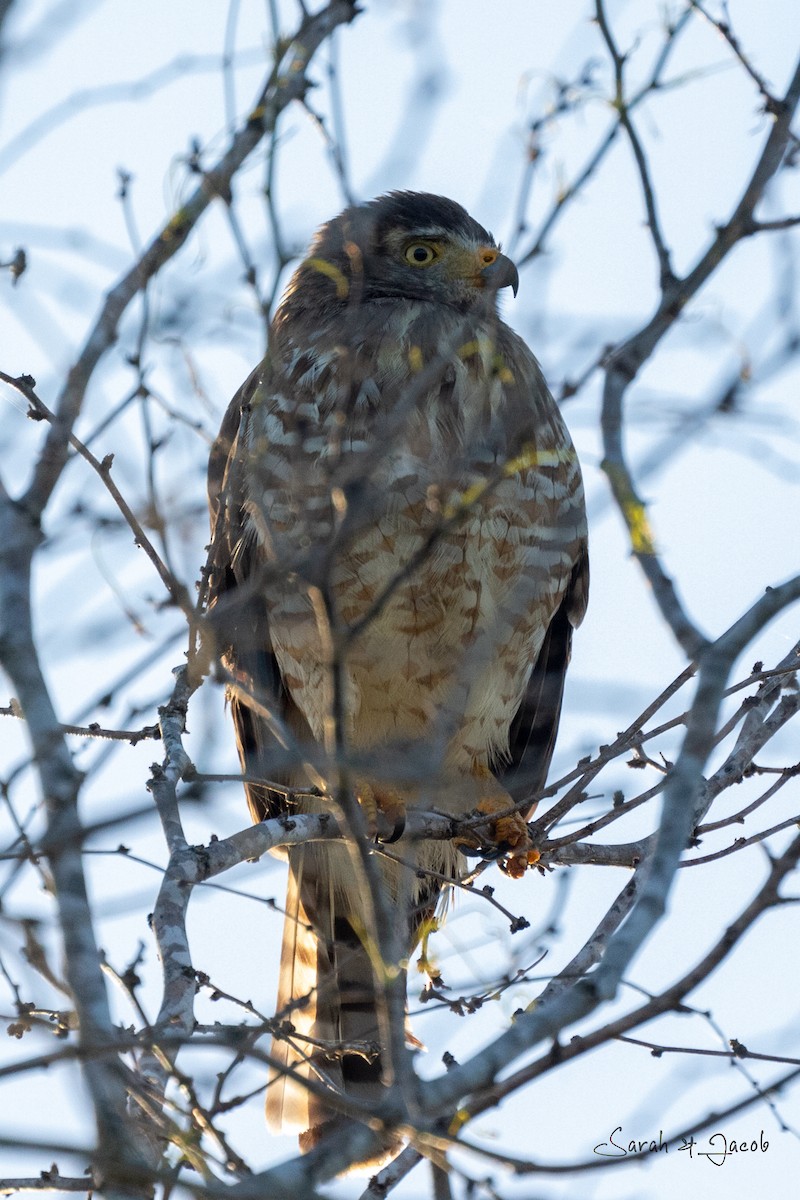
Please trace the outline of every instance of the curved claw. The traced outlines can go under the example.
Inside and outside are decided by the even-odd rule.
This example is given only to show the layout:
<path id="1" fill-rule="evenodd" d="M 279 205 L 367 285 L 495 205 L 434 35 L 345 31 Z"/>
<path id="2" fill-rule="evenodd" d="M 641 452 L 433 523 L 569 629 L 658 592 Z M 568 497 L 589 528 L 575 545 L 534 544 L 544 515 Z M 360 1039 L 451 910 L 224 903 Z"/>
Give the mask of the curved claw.
<path id="1" fill-rule="evenodd" d="M 462 838 L 455 838 L 454 844 L 461 854 L 469 858 L 478 858 L 488 861 L 496 861 L 505 857 L 507 851 L 496 845 L 480 843 L 477 839 L 469 840 Z"/>
<path id="2" fill-rule="evenodd" d="M 404 810 L 394 813 L 394 822 L 392 830 L 387 836 L 383 836 L 380 832 L 377 832 L 375 840 L 381 844 L 391 844 L 399 840 L 402 836 L 405 830 L 406 822 L 406 815 Z"/>

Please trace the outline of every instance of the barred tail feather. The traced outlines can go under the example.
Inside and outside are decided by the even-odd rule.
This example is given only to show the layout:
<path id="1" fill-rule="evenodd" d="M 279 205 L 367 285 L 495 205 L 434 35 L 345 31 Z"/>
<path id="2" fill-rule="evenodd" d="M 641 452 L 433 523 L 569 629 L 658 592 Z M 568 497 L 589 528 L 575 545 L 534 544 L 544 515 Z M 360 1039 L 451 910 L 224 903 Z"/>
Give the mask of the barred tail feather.
<path id="1" fill-rule="evenodd" d="M 337 1110 L 306 1085 L 321 1086 L 360 1102 L 375 1104 L 383 1095 L 375 986 L 370 959 L 346 912 L 342 897 L 334 886 L 330 865 L 309 845 L 291 851 L 276 1017 L 291 1023 L 295 1032 L 274 1037 L 266 1103 L 267 1123 L 274 1132 L 296 1129 L 305 1130 L 300 1140 L 304 1151 L 313 1146 Z M 357 1052 L 345 1052 L 344 1047 L 356 1044 Z"/>
<path id="2" fill-rule="evenodd" d="M 288 1129 L 306 1129 L 309 1121 L 309 1092 L 302 1080 L 309 1078 L 311 1070 L 311 1047 L 306 1039 L 315 1035 L 317 1000 L 317 939 L 301 906 L 298 883 L 294 871 L 289 871 L 276 1012 L 276 1019 L 293 1025 L 295 1033 L 273 1037 L 271 1050 L 272 1064 L 270 1068 L 266 1097 L 266 1118 L 269 1129 L 276 1133 Z M 290 1076 L 289 1069 L 298 1074 Z"/>

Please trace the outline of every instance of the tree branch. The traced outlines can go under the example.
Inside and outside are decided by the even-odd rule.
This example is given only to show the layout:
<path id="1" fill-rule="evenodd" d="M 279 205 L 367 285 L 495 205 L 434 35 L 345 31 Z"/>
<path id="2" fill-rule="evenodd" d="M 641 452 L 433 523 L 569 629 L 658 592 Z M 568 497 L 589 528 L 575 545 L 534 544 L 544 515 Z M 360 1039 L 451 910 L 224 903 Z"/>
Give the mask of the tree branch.
<path id="1" fill-rule="evenodd" d="M 662 615 L 688 657 L 695 660 L 708 641 L 694 626 L 684 611 L 671 580 L 662 567 L 644 505 L 636 492 L 632 476 L 626 462 L 622 442 L 623 402 L 626 391 L 643 364 L 697 292 L 737 243 L 752 232 L 754 211 L 768 183 L 781 166 L 791 131 L 791 123 L 800 100 L 800 65 L 799 61 L 785 96 L 778 105 L 778 111 L 762 152 L 729 221 L 718 229 L 714 241 L 687 275 L 664 286 L 656 313 L 644 327 L 613 350 L 606 359 L 602 419 L 604 459 L 601 465 L 608 478 L 612 493 L 628 529 L 633 553 L 647 577 Z"/>
<path id="2" fill-rule="evenodd" d="M 52 425 L 22 503 L 34 519 L 40 518 L 67 461 L 68 438 L 83 405 L 86 390 L 98 362 L 115 341 L 120 321 L 130 302 L 182 247 L 212 200 L 229 195 L 234 175 L 266 134 L 273 130 L 283 110 L 293 101 L 303 97 L 309 85 L 307 67 L 319 47 L 337 26 L 350 23 L 359 13 L 355 0 L 332 0 L 324 9 L 303 21 L 295 36 L 285 45 L 244 125 L 236 132 L 224 154 L 205 175 L 199 186 L 156 236 L 132 268 L 111 289 L 58 398 Z"/>

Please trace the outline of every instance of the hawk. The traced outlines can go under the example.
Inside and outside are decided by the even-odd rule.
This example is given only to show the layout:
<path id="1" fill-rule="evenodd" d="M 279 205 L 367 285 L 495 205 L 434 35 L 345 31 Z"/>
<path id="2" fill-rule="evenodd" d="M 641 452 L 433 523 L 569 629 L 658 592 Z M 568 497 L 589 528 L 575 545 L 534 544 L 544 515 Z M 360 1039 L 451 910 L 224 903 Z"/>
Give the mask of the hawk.
<path id="1" fill-rule="evenodd" d="M 306 1150 L 335 1122 L 339 1095 L 373 1113 L 388 1082 L 384 1029 L 379 1019 L 382 964 L 375 957 L 371 892 L 352 850 L 354 839 L 373 837 L 385 817 L 398 840 L 387 855 L 370 842 L 402 950 L 401 972 L 446 882 L 464 873 L 467 842 L 402 838 L 403 812 L 411 805 L 459 816 L 487 813 L 496 850 L 514 875 L 537 857 L 524 824 L 546 779 L 558 723 L 572 633 L 584 614 L 588 582 L 585 512 L 580 468 L 567 430 L 531 350 L 497 315 L 498 291 L 518 285 L 517 269 L 492 238 L 458 203 L 433 194 L 394 192 L 347 209 L 319 229 L 276 310 L 266 356 L 232 401 L 211 454 L 209 481 L 212 535 L 208 573 L 211 622 L 231 684 L 229 695 L 250 809 L 255 821 L 288 813 L 333 810 L 350 840 L 312 842 L 291 849 L 277 1014 L 286 1023 L 274 1039 L 266 1116 L 271 1127 L 300 1126 Z"/>

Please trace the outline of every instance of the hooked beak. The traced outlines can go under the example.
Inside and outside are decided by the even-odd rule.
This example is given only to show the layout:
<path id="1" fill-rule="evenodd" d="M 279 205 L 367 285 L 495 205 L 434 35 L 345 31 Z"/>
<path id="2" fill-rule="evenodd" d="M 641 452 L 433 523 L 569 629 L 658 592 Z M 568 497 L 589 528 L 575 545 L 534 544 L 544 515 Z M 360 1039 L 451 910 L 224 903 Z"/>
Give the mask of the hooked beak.
<path id="1" fill-rule="evenodd" d="M 482 269 L 481 274 L 485 286 L 497 291 L 508 286 L 512 286 L 514 297 L 518 293 L 519 277 L 517 269 L 513 261 L 501 252 L 490 265 Z"/>

